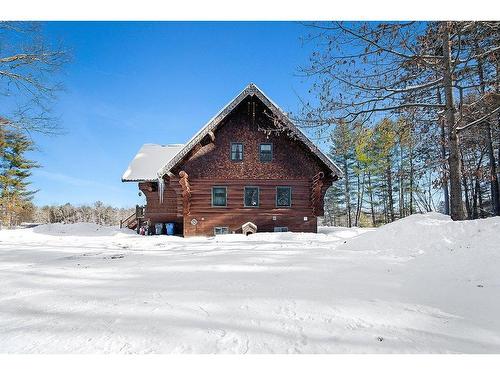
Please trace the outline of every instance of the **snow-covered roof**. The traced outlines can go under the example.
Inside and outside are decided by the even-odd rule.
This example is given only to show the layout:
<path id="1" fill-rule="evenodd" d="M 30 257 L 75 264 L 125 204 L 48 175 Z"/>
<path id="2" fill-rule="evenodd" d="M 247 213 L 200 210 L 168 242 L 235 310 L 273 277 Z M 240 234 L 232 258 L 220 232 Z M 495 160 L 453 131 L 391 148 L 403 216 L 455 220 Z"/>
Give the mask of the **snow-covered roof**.
<path id="1" fill-rule="evenodd" d="M 122 176 L 122 182 L 157 181 L 158 177 L 158 170 L 166 164 L 183 148 L 183 144 L 160 145 L 156 144 L 144 144 L 130 163 L 127 169 Z"/>
<path id="2" fill-rule="evenodd" d="M 254 84 L 250 83 L 247 87 L 240 92 L 235 98 L 224 107 L 210 120 L 180 149 L 178 153 L 158 169 L 157 178 L 161 178 L 173 168 L 210 132 L 214 131 L 224 118 L 248 96 L 255 96 L 261 100 L 273 113 L 281 119 L 288 128 L 292 134 L 305 144 L 330 170 L 332 174 L 342 178 L 343 174 L 341 169 L 315 145 L 308 138 L 288 117 L 282 109 L 272 101 Z"/>

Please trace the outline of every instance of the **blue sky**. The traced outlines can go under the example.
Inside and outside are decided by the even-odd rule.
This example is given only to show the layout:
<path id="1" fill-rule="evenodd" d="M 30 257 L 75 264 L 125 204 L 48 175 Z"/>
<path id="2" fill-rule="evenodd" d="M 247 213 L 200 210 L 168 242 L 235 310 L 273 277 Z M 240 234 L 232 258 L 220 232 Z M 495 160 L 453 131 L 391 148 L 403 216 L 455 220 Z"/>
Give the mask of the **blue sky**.
<path id="1" fill-rule="evenodd" d="M 310 46 L 303 47 L 300 38 L 306 36 L 308 30 L 297 22 L 155 22 L 50 22 L 45 24 L 45 32 L 50 42 L 57 43 L 61 42 L 72 52 L 72 60 L 60 77 L 66 88 L 53 108 L 60 118 L 65 133 L 56 137 L 36 135 L 35 139 L 39 150 L 32 155 L 43 167 L 33 173 L 33 187 L 40 190 L 35 197 L 35 204 L 90 203 L 99 200 L 116 206 L 125 207 L 140 203 L 136 183 L 121 183 L 120 177 L 132 158 L 143 143 L 184 143 L 212 116 L 250 82 L 254 82 L 285 110 L 295 112 L 299 107 L 298 94 L 305 94 L 307 86 L 297 75 L 297 66 L 307 63 Z"/>

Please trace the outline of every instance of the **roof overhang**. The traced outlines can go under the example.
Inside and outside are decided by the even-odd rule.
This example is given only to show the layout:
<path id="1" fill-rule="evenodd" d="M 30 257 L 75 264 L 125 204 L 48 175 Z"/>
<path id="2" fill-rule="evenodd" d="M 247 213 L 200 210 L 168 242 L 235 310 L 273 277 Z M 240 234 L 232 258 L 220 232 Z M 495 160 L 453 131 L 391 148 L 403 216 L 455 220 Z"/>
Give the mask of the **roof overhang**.
<path id="1" fill-rule="evenodd" d="M 137 153 L 122 176 L 122 182 L 139 182 L 158 181 L 158 169 L 165 165 L 185 146 L 181 144 L 168 145 L 144 144 Z"/>

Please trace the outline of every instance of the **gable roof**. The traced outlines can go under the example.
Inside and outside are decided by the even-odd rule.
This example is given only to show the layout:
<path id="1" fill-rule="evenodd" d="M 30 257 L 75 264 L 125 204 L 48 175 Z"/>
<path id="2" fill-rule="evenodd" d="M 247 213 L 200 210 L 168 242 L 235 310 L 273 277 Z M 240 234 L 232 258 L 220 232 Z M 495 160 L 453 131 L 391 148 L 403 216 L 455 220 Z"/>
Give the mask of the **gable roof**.
<path id="1" fill-rule="evenodd" d="M 329 168 L 332 174 L 340 177 L 344 176 L 342 170 L 312 142 L 288 117 L 285 112 L 266 95 L 254 84 L 250 83 L 247 87 L 240 92 L 235 98 L 224 107 L 211 119 L 180 149 L 178 153 L 174 156 L 159 169 L 157 175 L 159 180 L 172 169 L 210 132 L 215 130 L 225 117 L 235 108 L 248 96 L 255 96 L 260 100 L 272 111 L 274 115 L 280 118 L 291 133 L 296 137 Z"/>
<path id="2" fill-rule="evenodd" d="M 158 170 L 171 160 L 183 147 L 183 144 L 164 145 L 152 144 L 144 144 L 130 163 L 127 169 L 122 176 L 122 182 L 158 181 Z"/>

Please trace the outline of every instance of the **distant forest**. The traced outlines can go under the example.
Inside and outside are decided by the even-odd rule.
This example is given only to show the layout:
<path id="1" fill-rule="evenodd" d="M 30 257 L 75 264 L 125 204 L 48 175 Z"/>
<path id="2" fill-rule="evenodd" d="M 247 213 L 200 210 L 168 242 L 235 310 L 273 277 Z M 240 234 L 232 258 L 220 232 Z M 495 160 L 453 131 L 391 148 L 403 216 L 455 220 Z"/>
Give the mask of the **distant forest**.
<path id="1" fill-rule="evenodd" d="M 135 212 L 135 208 L 118 208 L 107 205 L 101 202 L 96 202 L 92 205 L 73 205 L 68 203 L 63 205 L 50 205 L 34 208 L 31 218 L 37 223 L 64 223 L 68 224 L 80 222 L 88 222 L 103 225 L 120 225 L 120 220 L 129 216 Z"/>

